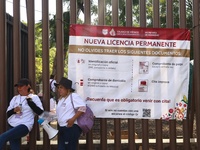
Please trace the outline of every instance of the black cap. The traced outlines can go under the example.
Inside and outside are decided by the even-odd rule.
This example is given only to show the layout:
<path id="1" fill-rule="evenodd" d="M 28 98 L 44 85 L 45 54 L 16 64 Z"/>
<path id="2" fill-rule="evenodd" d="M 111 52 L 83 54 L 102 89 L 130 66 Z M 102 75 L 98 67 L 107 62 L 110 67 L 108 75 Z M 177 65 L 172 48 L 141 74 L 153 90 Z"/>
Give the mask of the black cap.
<path id="1" fill-rule="evenodd" d="M 15 86 L 21 86 L 25 85 L 27 85 L 25 86 L 30 85 L 30 81 L 26 78 L 21 78 L 23 79 L 20 79 L 18 83 L 13 86 L 17 87 Z"/>
<path id="2" fill-rule="evenodd" d="M 59 83 L 54 83 L 54 84 L 57 88 L 58 85 L 62 85 L 63 86 L 67 89 L 71 89 L 72 92 L 76 91 L 72 88 L 72 81 L 64 77 L 62 77 Z"/>

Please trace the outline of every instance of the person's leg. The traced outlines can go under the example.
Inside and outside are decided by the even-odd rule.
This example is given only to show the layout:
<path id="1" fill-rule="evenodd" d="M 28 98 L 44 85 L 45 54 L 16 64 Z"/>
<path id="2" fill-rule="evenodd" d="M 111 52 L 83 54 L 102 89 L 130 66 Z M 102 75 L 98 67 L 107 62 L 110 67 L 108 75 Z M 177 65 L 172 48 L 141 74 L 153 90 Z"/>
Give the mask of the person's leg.
<path id="1" fill-rule="evenodd" d="M 64 138 L 66 138 L 65 133 L 65 128 L 67 127 L 59 127 L 59 131 L 58 135 L 59 133 L 58 138 L 58 150 L 66 150 L 66 146 L 65 143 L 66 139 Z"/>
<path id="2" fill-rule="evenodd" d="M 26 136 L 29 132 L 28 128 L 24 125 L 20 125 L 11 129 L 12 133 L 12 138 L 9 139 L 10 145 L 11 150 L 20 150 L 21 140 L 22 137 Z"/>
<path id="3" fill-rule="evenodd" d="M 18 139 L 14 139 L 9 141 L 10 143 L 10 149 L 13 150 L 20 150 L 21 138 L 16 138 Z"/>
<path id="4" fill-rule="evenodd" d="M 5 138 L 7 133 L 5 132 L 1 134 L 0 137 L 0 150 L 3 150 L 4 145 L 5 145 L 8 140 Z"/>
<path id="5" fill-rule="evenodd" d="M 76 150 L 77 148 L 79 138 L 82 131 L 78 125 L 74 124 L 72 128 L 70 128 L 69 132 L 68 130 L 69 142 L 67 146 L 67 150 Z"/>
<path id="6" fill-rule="evenodd" d="M 29 133 L 29 132 L 28 128 L 24 125 L 19 125 L 19 126 L 12 128 L 11 128 L 5 132 L 0 135 L 0 150 L 4 148 L 2 147 L 7 143 L 5 142 L 10 141 L 10 145 L 12 148 L 10 149 L 15 150 L 19 149 L 17 147 L 21 148 L 20 147 L 15 145 L 20 145 L 21 139 L 21 137 L 22 137 Z M 19 138 L 20 140 L 18 140 Z"/>

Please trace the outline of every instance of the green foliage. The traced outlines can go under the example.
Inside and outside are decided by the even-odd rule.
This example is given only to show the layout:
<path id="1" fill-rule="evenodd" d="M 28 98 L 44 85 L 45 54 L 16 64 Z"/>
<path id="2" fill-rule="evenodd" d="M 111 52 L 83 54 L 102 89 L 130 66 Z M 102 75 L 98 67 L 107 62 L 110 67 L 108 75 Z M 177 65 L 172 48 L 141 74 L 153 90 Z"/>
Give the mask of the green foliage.
<path id="1" fill-rule="evenodd" d="M 40 24 L 35 24 L 35 50 L 36 50 L 35 52 L 36 56 L 35 60 L 36 72 L 36 82 L 37 84 L 41 83 L 42 79 L 42 34 Z"/>
<path id="2" fill-rule="evenodd" d="M 42 69 L 43 71 L 42 66 L 42 34 L 41 23 L 37 23 L 36 25 L 35 23 L 35 47 L 36 51 L 35 52 L 36 56 L 35 60 L 36 72 L 36 83 L 39 84 L 42 82 Z M 56 51 L 55 47 L 51 48 L 50 47 L 49 54 L 49 61 L 50 73 L 52 72 L 53 64 L 56 53 Z"/>
<path id="3" fill-rule="evenodd" d="M 36 68 L 36 72 L 35 70 L 36 76 L 36 83 L 38 84 L 42 82 L 42 58 L 40 57 L 36 57 L 35 60 L 36 66 L 35 64 Z"/>

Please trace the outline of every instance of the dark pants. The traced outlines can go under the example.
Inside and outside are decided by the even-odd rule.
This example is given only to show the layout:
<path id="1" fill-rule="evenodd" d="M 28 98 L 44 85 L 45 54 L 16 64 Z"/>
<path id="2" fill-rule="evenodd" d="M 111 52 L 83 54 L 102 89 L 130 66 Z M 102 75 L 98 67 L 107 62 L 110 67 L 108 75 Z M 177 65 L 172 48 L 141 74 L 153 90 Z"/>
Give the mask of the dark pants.
<path id="1" fill-rule="evenodd" d="M 22 137 L 26 136 L 29 132 L 28 128 L 24 125 L 20 125 L 15 127 L 10 127 L 10 129 L 0 135 L 0 150 L 2 150 L 4 145 L 5 145 L 8 140 L 10 142 L 10 146 L 11 150 L 20 150 L 21 140 Z"/>
<path id="2" fill-rule="evenodd" d="M 77 148 L 78 141 L 81 133 L 82 131 L 78 125 L 74 124 L 73 127 L 67 128 L 69 127 L 59 127 L 59 131 L 58 146 L 58 150 L 76 150 Z"/>

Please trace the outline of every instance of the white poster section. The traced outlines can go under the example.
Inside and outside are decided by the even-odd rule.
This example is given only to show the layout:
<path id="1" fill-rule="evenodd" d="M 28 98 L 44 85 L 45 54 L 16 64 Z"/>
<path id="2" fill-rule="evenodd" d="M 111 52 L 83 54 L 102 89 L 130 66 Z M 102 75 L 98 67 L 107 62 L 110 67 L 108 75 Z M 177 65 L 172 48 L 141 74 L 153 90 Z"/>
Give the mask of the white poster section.
<path id="1" fill-rule="evenodd" d="M 129 118 L 152 119 L 163 119 L 167 120 L 174 119 L 181 120 L 186 118 L 188 99 L 189 75 L 190 51 L 190 32 L 186 29 L 150 28 L 119 27 L 109 26 L 75 25 L 71 25 L 70 28 L 69 53 L 68 70 L 68 78 L 73 81 L 73 86 L 78 94 L 85 100 L 87 104 L 93 111 L 97 118 Z"/>

